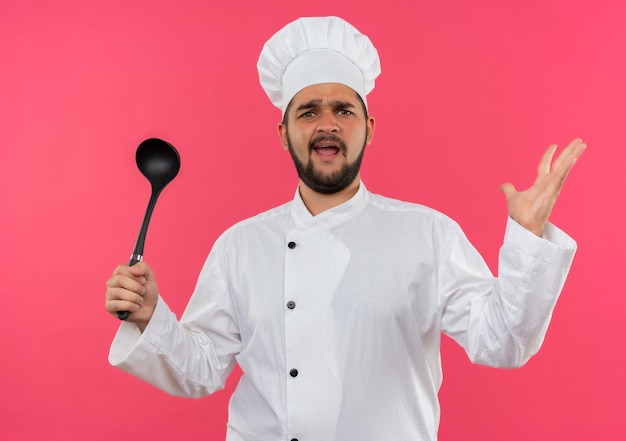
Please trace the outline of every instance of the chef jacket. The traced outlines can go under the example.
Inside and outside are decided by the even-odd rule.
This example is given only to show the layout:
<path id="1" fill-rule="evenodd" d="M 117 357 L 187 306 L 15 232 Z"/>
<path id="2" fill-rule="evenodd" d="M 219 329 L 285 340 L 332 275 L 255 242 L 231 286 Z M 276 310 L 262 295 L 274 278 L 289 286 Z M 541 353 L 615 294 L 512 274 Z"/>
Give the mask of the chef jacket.
<path id="1" fill-rule="evenodd" d="M 369 193 L 362 182 L 353 199 L 313 217 L 297 193 L 293 201 L 234 225 L 218 238 L 201 272 L 198 283 L 180 322 L 160 297 L 154 315 L 142 334 L 134 324 L 122 322 L 108 356 L 112 364 L 172 394 L 199 398 L 222 388 L 236 361 L 243 372 L 229 405 L 228 441 L 436 440 L 439 421 L 438 391 L 441 384 L 440 340 L 442 331 L 460 344 L 474 363 L 508 368 L 521 366 L 539 349 L 574 255 L 576 243 L 550 223 L 540 239 L 509 218 L 499 257 L 499 278 L 495 277 L 456 223 L 435 210 Z"/>

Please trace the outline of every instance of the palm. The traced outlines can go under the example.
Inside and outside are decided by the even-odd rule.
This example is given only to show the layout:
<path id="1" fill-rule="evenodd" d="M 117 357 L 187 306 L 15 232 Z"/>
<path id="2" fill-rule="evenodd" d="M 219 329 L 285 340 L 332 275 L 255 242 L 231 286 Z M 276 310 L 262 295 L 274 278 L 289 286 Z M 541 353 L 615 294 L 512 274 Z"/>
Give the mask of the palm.
<path id="1" fill-rule="evenodd" d="M 574 164 L 587 146 L 581 140 L 576 138 L 568 145 L 552 164 L 552 159 L 556 150 L 556 145 L 550 146 L 544 154 L 539 164 L 537 178 L 531 187 L 524 191 L 518 192 L 511 183 L 504 183 L 500 189 L 504 192 L 507 202 L 509 216 L 521 225 L 538 236 L 542 235 L 545 226 L 567 176 Z"/>

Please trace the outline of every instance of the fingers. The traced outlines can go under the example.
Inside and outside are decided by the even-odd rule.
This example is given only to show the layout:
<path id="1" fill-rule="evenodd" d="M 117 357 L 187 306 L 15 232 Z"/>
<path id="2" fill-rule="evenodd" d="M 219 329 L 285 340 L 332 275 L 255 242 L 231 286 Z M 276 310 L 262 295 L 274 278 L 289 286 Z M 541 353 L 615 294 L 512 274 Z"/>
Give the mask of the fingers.
<path id="1" fill-rule="evenodd" d="M 139 311 L 141 307 L 141 304 L 136 302 L 123 300 L 109 300 L 109 298 L 105 304 L 105 309 L 112 315 L 117 317 L 118 312 L 126 312 L 126 311 L 131 313 Z"/>
<path id="2" fill-rule="evenodd" d="M 539 163 L 538 170 L 538 176 L 549 174 L 551 170 L 552 166 L 552 160 L 555 152 L 557 148 L 557 144 L 552 144 L 544 153 Z"/>
<path id="3" fill-rule="evenodd" d="M 560 154 L 556 159 L 552 167 L 553 171 L 562 172 L 565 167 L 565 170 L 569 170 L 580 156 L 586 148 L 586 144 L 579 138 L 575 138 L 577 139 L 572 140 L 568 145 Z"/>
<path id="4" fill-rule="evenodd" d="M 566 153 L 573 156 L 577 159 L 582 153 L 586 147 L 586 144 L 579 138 L 575 138 L 577 139 L 572 140 L 569 145 L 565 148 L 563 153 Z"/>
<path id="5" fill-rule="evenodd" d="M 574 164 L 583 153 L 587 146 L 581 139 L 574 139 L 562 153 L 564 165 L 568 172 Z"/>
<path id="6" fill-rule="evenodd" d="M 501 185 L 500 190 L 504 193 L 505 197 L 507 200 L 514 196 L 516 194 L 516 190 L 513 184 L 508 182 Z"/>
<path id="7" fill-rule="evenodd" d="M 145 275 L 150 272 L 146 264 L 141 266 L 138 264 L 133 266 L 123 265 L 119 265 L 114 272 L 112 276 L 107 282 L 106 301 L 105 306 L 108 312 L 115 315 L 119 311 L 129 311 L 133 312 L 138 310 L 144 302 L 144 296 L 146 292 L 146 287 L 147 279 Z"/>
<path id="8" fill-rule="evenodd" d="M 574 165 L 586 148 L 586 144 L 579 138 L 572 141 L 563 151 L 554 162 L 552 168 L 552 172 L 554 176 L 554 180 L 557 184 L 559 188 L 562 186 L 566 178 Z"/>

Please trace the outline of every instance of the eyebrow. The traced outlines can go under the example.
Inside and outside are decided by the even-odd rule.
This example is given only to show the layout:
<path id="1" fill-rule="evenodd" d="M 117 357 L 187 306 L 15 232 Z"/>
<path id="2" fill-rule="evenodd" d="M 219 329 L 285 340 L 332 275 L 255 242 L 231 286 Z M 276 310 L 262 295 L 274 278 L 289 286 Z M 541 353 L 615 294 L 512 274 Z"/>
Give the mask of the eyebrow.
<path id="1" fill-rule="evenodd" d="M 299 112 L 305 110 L 314 108 L 319 106 L 323 103 L 321 99 L 314 99 L 300 105 L 296 108 L 296 112 Z M 334 100 L 329 103 L 335 109 L 339 108 L 356 109 L 356 105 L 352 104 L 352 103 L 340 100 Z"/>

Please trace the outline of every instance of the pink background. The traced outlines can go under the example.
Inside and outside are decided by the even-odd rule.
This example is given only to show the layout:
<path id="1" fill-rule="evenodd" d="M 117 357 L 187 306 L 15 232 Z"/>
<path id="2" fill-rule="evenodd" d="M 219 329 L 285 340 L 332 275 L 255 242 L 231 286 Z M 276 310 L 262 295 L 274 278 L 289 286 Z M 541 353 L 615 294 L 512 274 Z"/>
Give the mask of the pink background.
<path id="1" fill-rule="evenodd" d="M 379 125 L 365 158 L 363 177 L 370 191 L 432 206 L 457 219 L 494 271 L 507 211 L 498 186 L 508 179 L 521 188 L 531 184 L 540 155 L 548 145 L 583 136 L 589 147 L 569 178 L 551 219 L 578 240 L 579 250 L 541 352 L 520 370 L 497 370 L 471 365 L 461 349 L 444 337 L 441 440 L 622 440 L 626 432 L 624 250 L 625 159 L 624 138 L 626 10 L 622 1 L 358 1 L 277 2 L 127 1 L 120 2 L 5 0 L 0 3 L 0 287 L 2 298 L 0 386 L 0 440 L 136 439 L 223 440 L 227 402 L 237 377 L 232 375 L 227 390 L 198 402 L 169 396 L 109 366 L 106 357 L 118 322 L 104 311 L 104 284 L 117 263 L 128 261 L 148 198 L 150 187 L 134 166 L 134 150 L 145 137 L 162 137 L 177 146 L 183 159 L 181 173 L 161 196 L 148 235 L 146 258 L 157 272 L 162 293 L 176 313 L 182 313 L 203 262 L 215 238 L 232 223 L 292 198 L 297 180 L 290 160 L 279 144 L 275 128 L 280 116 L 257 83 L 256 63 L 261 46 L 278 28 L 301 15 L 341 15 L 370 36 L 380 50 L 383 72 L 368 102 Z"/>

